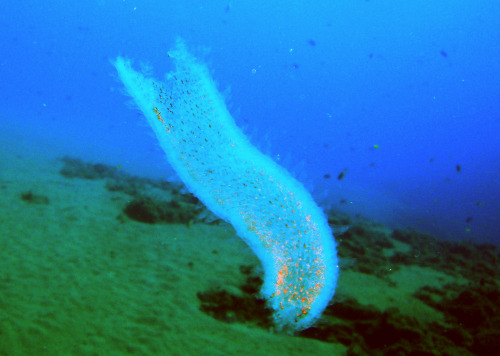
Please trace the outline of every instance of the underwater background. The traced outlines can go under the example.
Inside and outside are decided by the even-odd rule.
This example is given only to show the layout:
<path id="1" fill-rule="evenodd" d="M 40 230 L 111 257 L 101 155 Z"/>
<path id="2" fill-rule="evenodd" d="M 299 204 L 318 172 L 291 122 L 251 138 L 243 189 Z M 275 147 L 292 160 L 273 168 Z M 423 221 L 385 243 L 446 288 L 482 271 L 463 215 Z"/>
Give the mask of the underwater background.
<path id="1" fill-rule="evenodd" d="M 152 355 L 247 355 L 368 354 L 488 355 L 499 347 L 500 205 L 500 3 L 492 0 L 390 1 L 386 0 L 256 1 L 147 1 L 14 1 L 6 0 L 0 12 L 0 338 L 0 355 Z M 260 263 L 229 226 L 216 219 L 180 184 L 141 113 L 126 95 L 111 63 L 118 55 L 130 58 L 137 69 L 143 66 L 159 79 L 173 68 L 167 54 L 180 36 L 199 61 L 207 63 L 232 116 L 257 147 L 293 173 L 326 212 L 330 225 L 350 225 L 350 230 L 338 237 L 341 273 L 333 303 L 318 324 L 294 337 L 275 333 L 263 301 L 257 298 L 262 274 Z"/>
<path id="2" fill-rule="evenodd" d="M 140 116 L 128 106 L 109 60 L 121 55 L 152 66 L 156 76 L 161 78 L 171 67 L 166 54 L 180 35 L 199 58 L 209 63 L 221 92 L 225 92 L 231 113 L 257 146 L 294 172 L 309 188 L 324 207 L 334 207 L 350 213 L 371 217 L 394 226 L 408 226 L 438 234 L 443 238 L 498 242 L 500 223 L 500 147 L 498 137 L 500 130 L 500 61 L 500 29 L 497 22 L 500 5 L 494 1 L 343 1 L 205 1 L 47 1 L 34 3 L 29 1 L 6 1 L 1 16 L 0 105 L 3 124 L 66 144 L 68 153 L 84 158 L 120 165 L 127 171 L 158 177 L 167 177 L 165 159 Z"/>

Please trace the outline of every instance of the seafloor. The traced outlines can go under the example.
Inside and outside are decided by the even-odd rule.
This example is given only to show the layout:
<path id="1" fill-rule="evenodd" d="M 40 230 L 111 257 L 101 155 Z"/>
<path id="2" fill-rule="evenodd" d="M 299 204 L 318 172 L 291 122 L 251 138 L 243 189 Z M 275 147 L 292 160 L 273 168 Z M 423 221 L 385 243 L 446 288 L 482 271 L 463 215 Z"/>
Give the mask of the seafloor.
<path id="1" fill-rule="evenodd" d="M 258 296 L 261 282 L 259 262 L 229 226 L 213 217 L 193 196 L 184 193 L 182 186 L 126 174 L 121 169 L 68 157 L 59 157 L 43 154 L 43 148 L 21 138 L 13 144 L 4 144 L 0 151 L 0 355 L 340 355 L 494 355 L 500 348 L 500 329 L 499 248 L 493 245 L 464 242 L 446 242 L 415 231 L 391 230 L 375 222 L 329 213 L 330 223 L 352 226 L 338 239 L 342 270 L 334 300 L 316 325 L 294 336 L 274 332 L 269 312 Z"/>

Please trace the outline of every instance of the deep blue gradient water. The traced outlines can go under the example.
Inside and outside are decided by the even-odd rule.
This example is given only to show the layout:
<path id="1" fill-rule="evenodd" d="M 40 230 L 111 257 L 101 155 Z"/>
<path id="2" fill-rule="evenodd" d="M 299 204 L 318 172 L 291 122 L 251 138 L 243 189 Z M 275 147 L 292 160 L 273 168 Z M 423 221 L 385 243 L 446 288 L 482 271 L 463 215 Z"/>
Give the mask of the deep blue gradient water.
<path id="1" fill-rule="evenodd" d="M 128 172 L 167 178 L 172 174 L 157 143 L 139 112 L 129 105 L 109 60 L 121 55 L 152 66 L 156 77 L 162 77 L 171 67 L 166 54 L 178 35 L 184 38 L 190 50 L 209 65 L 235 119 L 257 146 L 296 173 L 322 205 L 369 217 L 397 226 L 408 226 L 427 231 L 445 239 L 467 239 L 500 243 L 500 7 L 500 2 L 493 0 L 390 1 L 386 0 L 250 1 L 161 1 L 157 0 L 17 1 L 6 0 L 0 12 L 0 126 L 48 140 L 61 149 L 61 154 L 118 165 Z"/>

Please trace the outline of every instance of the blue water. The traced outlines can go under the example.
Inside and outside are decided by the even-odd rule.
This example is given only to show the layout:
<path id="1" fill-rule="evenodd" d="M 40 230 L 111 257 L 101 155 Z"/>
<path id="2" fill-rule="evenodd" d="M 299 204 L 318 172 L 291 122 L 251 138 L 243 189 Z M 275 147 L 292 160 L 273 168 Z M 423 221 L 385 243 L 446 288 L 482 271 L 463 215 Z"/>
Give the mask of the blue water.
<path id="1" fill-rule="evenodd" d="M 372 218 L 396 226 L 407 226 L 430 232 L 444 239 L 468 239 L 500 243 L 500 214 L 500 60 L 500 2 L 494 0 L 390 1 L 385 0 L 315 1 L 313 6 L 307 1 L 103 1 L 20 1 L 3 1 L 0 17 L 0 125 L 63 144 L 68 150 L 60 153 L 122 166 L 126 171 L 156 177 L 168 177 L 172 174 L 159 147 L 138 111 L 128 104 L 109 60 L 121 55 L 152 66 L 157 78 L 172 68 L 166 54 L 180 35 L 195 55 L 208 63 L 237 123 L 251 136 L 251 141 L 292 171 L 309 187 L 321 205 Z"/>

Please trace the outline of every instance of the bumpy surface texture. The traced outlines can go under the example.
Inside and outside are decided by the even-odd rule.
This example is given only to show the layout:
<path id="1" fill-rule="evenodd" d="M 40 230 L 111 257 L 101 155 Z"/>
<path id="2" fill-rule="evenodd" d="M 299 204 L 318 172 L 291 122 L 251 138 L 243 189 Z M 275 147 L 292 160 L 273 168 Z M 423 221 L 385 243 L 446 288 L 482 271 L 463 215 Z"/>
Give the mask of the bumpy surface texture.
<path id="1" fill-rule="evenodd" d="M 334 239 L 323 212 L 315 203 L 308 191 L 285 170 L 251 144 L 234 122 L 206 67 L 189 54 L 182 42 L 178 41 L 175 49 L 168 54 L 175 62 L 175 71 L 167 75 L 165 82 L 156 81 L 132 69 L 129 61 L 120 57 L 113 63 L 128 92 L 142 111 L 153 129 L 172 166 L 189 189 L 214 213 L 234 226 L 238 234 L 252 249 L 262 263 L 265 273 L 262 293 L 274 311 L 276 326 L 281 329 L 300 330 L 310 326 L 321 314 L 333 296 L 338 275 L 337 257 Z"/>

